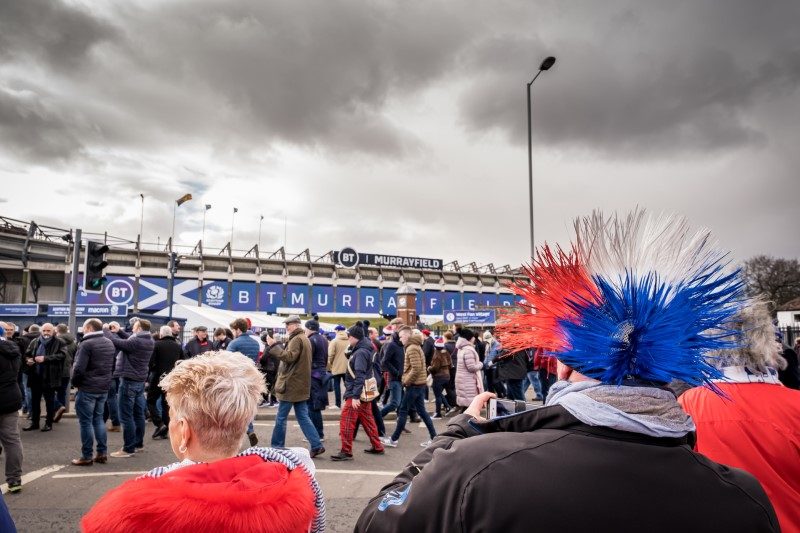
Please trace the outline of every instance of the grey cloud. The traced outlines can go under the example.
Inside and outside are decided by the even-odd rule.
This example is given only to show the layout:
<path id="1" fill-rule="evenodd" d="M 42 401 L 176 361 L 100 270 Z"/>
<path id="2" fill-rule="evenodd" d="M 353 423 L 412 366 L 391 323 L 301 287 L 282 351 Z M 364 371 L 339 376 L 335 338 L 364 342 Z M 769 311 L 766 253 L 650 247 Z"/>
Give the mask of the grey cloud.
<path id="1" fill-rule="evenodd" d="M 800 85 L 800 40 L 794 30 L 800 18 L 798 7 L 779 2 L 783 10 L 762 9 L 762 5 L 745 6 L 743 2 L 731 4 L 738 18 L 691 4 L 669 6 L 670 14 L 650 2 L 640 2 L 634 7 L 614 8 L 618 3 L 585 5 L 581 14 L 596 13 L 598 28 L 584 33 L 576 21 L 571 34 L 548 37 L 513 32 L 480 40 L 465 56 L 465 72 L 478 73 L 461 98 L 461 108 L 466 126 L 478 132 L 496 128 L 506 133 L 513 143 L 526 142 L 525 85 L 538 70 L 538 62 L 547 54 L 557 55 L 558 60 L 553 70 L 543 73 L 533 87 L 534 136 L 537 142 L 635 158 L 670 153 L 701 153 L 750 144 L 763 144 L 768 138 L 752 115 L 753 106 L 766 99 L 791 96 Z M 768 18 L 771 37 L 751 43 L 752 25 L 763 26 Z M 573 17 L 568 11 L 562 17 Z"/>

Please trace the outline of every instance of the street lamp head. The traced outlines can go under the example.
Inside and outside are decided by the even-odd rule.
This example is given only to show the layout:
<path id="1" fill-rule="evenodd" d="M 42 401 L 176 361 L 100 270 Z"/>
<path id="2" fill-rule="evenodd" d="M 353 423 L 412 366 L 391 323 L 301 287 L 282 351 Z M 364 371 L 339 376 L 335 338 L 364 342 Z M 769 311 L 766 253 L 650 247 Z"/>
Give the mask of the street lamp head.
<path id="1" fill-rule="evenodd" d="M 544 71 L 548 70 L 555 64 L 556 60 L 556 58 L 552 56 L 549 56 L 543 60 L 539 68 L 540 71 Z"/>

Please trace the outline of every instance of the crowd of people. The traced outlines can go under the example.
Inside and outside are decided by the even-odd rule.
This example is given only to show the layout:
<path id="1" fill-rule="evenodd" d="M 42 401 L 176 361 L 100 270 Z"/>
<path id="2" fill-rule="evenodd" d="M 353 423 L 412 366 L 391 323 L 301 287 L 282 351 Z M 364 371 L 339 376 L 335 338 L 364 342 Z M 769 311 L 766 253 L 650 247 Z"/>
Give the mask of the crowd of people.
<path id="1" fill-rule="evenodd" d="M 81 437 L 81 455 L 71 462 L 79 467 L 131 457 L 144 447 L 146 418 L 154 425 L 153 439 L 169 439 L 178 462 L 127 482 L 105 495 L 81 521 L 84 531 L 130 531 L 134 529 L 256 531 L 322 531 L 325 527 L 325 500 L 314 476 L 315 462 L 326 454 L 322 411 L 339 409 L 339 448 L 330 460 L 353 461 L 353 438 L 361 427 L 370 442 L 364 453 L 382 456 L 397 445 L 410 422 L 423 422 L 429 435 L 407 467 L 369 503 L 357 522 L 356 531 L 421 531 L 640 530 L 800 531 L 800 380 L 796 351 L 778 340 L 766 301 L 746 294 L 740 277 L 716 267 L 720 257 L 704 233 L 691 233 L 683 223 L 651 221 L 638 211 L 626 219 L 596 215 L 577 223 L 574 251 L 555 254 L 545 247 L 527 272 L 531 282 L 514 288 L 526 304 L 506 317 L 496 330 L 474 331 L 456 324 L 438 337 L 420 325 L 394 319 L 380 331 L 365 320 L 324 333 L 316 316 L 304 321 L 295 314 L 284 319 L 286 334 L 255 333 L 245 317 L 213 332 L 199 326 L 185 345 L 174 321 L 152 333 L 149 320 L 138 318 L 127 333 L 116 323 L 85 320 L 79 342 L 63 325 L 30 326 L 22 333 L 12 324 L 0 324 L 0 429 L 9 493 L 21 490 L 22 456 L 18 427 L 20 409 L 30 420 L 22 431 L 51 431 L 62 417 L 72 383 Z M 525 400 L 531 387 L 544 406 L 488 420 L 487 405 L 494 398 Z M 260 447 L 253 423 L 259 406 L 278 409 L 269 447 Z M 292 410 L 309 448 L 286 448 L 286 425 Z M 106 431 L 123 432 L 123 449 L 108 453 Z M 449 417 L 447 429 L 438 435 L 433 420 Z M 387 428 L 390 413 L 396 413 L 394 428 Z M 614 252 L 624 242 L 626 253 Z"/>

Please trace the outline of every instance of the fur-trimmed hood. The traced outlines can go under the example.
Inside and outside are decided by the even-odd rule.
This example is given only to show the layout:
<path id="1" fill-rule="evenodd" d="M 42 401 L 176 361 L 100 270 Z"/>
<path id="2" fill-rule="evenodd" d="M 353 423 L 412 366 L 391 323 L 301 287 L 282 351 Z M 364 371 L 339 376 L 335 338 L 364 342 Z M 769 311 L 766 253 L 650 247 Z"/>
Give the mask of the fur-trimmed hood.
<path id="1" fill-rule="evenodd" d="M 246 531 L 275 532 L 307 532 L 316 515 L 315 496 L 307 474 L 300 467 L 290 471 L 283 464 L 264 461 L 260 456 L 250 455 L 180 468 L 157 478 L 141 478 L 128 481 L 104 495 L 84 517 L 81 522 L 82 531 L 89 533 L 105 533 L 137 531 L 154 531 L 175 533 L 207 531 L 242 532 Z"/>

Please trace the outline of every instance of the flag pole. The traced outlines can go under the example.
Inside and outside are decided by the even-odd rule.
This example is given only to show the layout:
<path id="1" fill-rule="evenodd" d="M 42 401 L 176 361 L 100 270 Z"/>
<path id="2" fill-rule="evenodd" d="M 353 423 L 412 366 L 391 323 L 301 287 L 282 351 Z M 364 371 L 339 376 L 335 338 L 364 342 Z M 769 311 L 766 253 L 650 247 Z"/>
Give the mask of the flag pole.
<path id="1" fill-rule="evenodd" d="M 145 198 L 142 192 L 141 194 L 140 192 L 141 202 L 140 226 L 140 242 L 143 241 L 143 227 L 144 207 L 144 202 Z"/>

